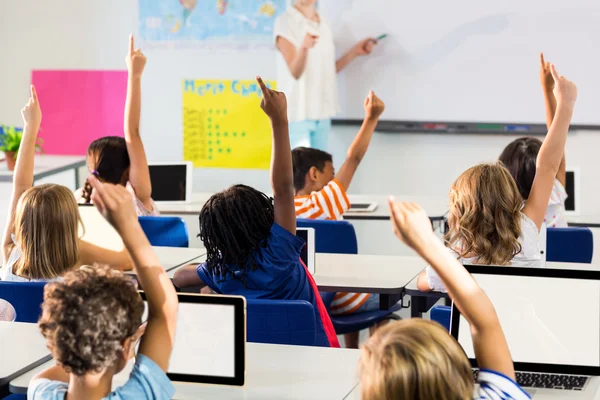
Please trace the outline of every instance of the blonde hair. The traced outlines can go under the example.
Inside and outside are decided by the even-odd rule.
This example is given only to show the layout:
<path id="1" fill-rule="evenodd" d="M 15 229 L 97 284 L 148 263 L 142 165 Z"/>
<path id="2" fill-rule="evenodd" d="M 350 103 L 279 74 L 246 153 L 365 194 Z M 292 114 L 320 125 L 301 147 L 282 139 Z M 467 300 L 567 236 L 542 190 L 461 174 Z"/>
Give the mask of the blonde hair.
<path id="1" fill-rule="evenodd" d="M 63 186 L 52 184 L 47 184 L 29 188 L 21 197 L 17 206 L 14 225 L 14 231 L 17 245 L 23 253 L 13 268 L 13 274 L 31 279 L 54 279 L 76 266 L 79 256 L 79 245 L 78 228 L 81 221 L 77 204 L 73 194 L 69 189 Z"/>
<path id="2" fill-rule="evenodd" d="M 521 232 L 521 210 L 523 206 L 523 199 L 513 178 L 510 173 L 502 164 L 481 164 L 468 169 L 454 182 L 450 192 L 449 230 L 445 237 L 448 246 L 459 254 L 461 258 L 475 257 L 476 264 L 491 265 L 508 265 L 515 255 L 521 251 L 519 240 Z"/>
<path id="3" fill-rule="evenodd" d="M 420 399 L 461 400 L 472 399 L 474 387 L 472 369 L 464 351 L 445 329 L 435 322 L 419 319 L 408 320 L 392 323 L 378 330 L 362 348 L 360 363 L 360 381 L 363 400 L 382 400 L 395 399 L 412 400 Z"/>

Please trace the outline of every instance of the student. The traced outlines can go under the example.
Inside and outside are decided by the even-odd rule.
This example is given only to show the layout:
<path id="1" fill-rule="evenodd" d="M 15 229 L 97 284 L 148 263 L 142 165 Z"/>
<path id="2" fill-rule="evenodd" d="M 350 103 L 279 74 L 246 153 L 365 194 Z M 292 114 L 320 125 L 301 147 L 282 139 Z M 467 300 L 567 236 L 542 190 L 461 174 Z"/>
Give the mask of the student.
<path id="1" fill-rule="evenodd" d="M 414 399 L 477 399 L 522 400 L 531 398 L 515 381 L 515 372 L 507 342 L 492 302 L 472 277 L 446 249 L 443 244 L 433 233 L 430 221 L 424 211 L 416 204 L 404 203 L 396 204 L 390 201 L 391 215 L 395 234 L 407 245 L 413 249 L 432 266 L 446 286 L 451 297 L 471 326 L 474 348 L 480 370 L 475 389 L 471 365 L 460 345 L 447 331 L 435 322 L 419 319 L 413 319 L 392 323 L 378 330 L 363 347 L 360 362 L 360 379 L 362 400 Z"/>
<path id="2" fill-rule="evenodd" d="M 284 94 L 268 89 L 261 79 L 257 78 L 263 93 L 261 107 L 270 118 L 273 132 L 273 145 L 271 165 L 271 180 L 273 199 L 248 186 L 236 185 L 211 197 L 199 213 L 200 236 L 207 251 L 207 261 L 199 265 L 189 265 L 176 271 L 173 278 L 174 284 L 180 288 L 209 286 L 215 293 L 241 295 L 250 299 L 307 300 L 315 307 L 318 345 L 339 347 L 332 324 L 311 275 L 301 261 L 300 255 L 305 243 L 296 236 L 296 218 L 294 208 L 293 173 L 289 141 L 286 98 Z"/>
<path id="3" fill-rule="evenodd" d="M 0 272 L 0 279 L 6 281 L 43 281 L 55 279 L 76 266 L 101 262 L 119 269 L 131 269 L 131 263 L 127 251 L 117 252 L 107 250 L 81 240 L 78 235 L 78 227 L 81 222 L 78 207 L 74 197 L 68 188 L 54 184 L 46 184 L 33 187 L 34 163 L 34 156 L 38 133 L 42 118 L 42 113 L 35 88 L 31 86 L 31 96 L 27 104 L 22 110 L 24 128 L 13 179 L 13 188 L 8 216 L 3 236 L 2 249 L 3 268 Z"/>
<path id="4" fill-rule="evenodd" d="M 556 85 L 554 90 L 557 102 L 556 116 L 540 149 L 537 159 L 536 172 L 527 201 L 523 203 L 523 199 L 514 180 L 507 169 L 500 163 L 492 165 L 484 164 L 473 167 L 464 172 L 454 183 L 450 192 L 449 231 L 446 235 L 446 241 L 452 254 L 462 262 L 486 265 L 510 265 L 524 267 L 541 267 L 539 243 L 539 231 L 542 226 L 556 175 L 560 167 L 570 123 L 577 96 L 577 89 L 574 83 L 557 73 L 553 64 L 550 70 Z M 421 290 L 444 290 L 444 285 L 433 269 L 429 267 L 419 277 L 417 286 Z"/>
<path id="5" fill-rule="evenodd" d="M 535 174 L 537 157 L 543 141 L 533 137 L 518 138 L 509 144 L 502 153 L 499 160 L 506 166 L 515 180 L 522 196 L 525 201 L 528 199 Z M 568 225 L 565 214 L 565 202 L 568 196 L 565 189 L 566 179 L 566 164 L 564 152 L 553 186 L 544 221 L 548 227 L 567 227 Z M 554 80 L 550 71 L 550 63 L 545 61 L 542 53 L 541 60 L 540 76 L 545 102 L 547 125 L 550 130 L 556 111 L 557 104 L 553 93 L 554 87 Z"/>
<path id="6" fill-rule="evenodd" d="M 362 127 L 348 150 L 347 157 L 337 174 L 335 174 L 331 154 L 316 149 L 300 147 L 293 150 L 292 155 L 294 171 L 295 205 L 297 218 L 312 219 L 341 220 L 344 212 L 349 209 L 350 204 L 346 194 L 355 173 L 367 150 L 379 119 L 385 108 L 385 104 L 371 90 L 364 101 L 365 117 Z M 329 308 L 331 315 L 344 315 L 375 310 L 379 309 L 379 298 L 378 294 L 358 293 L 345 293 L 336 293 Z M 359 338 L 359 332 L 354 332 L 345 335 L 345 346 L 351 348 L 358 348 Z"/>
<path id="7" fill-rule="evenodd" d="M 93 200 L 96 206 L 120 234 L 134 261 L 139 282 L 144 288 L 148 301 L 148 316 L 147 325 L 141 325 L 144 306 L 133 281 L 120 272 L 100 267 L 93 268 L 85 267 L 67 274 L 62 281 L 49 283 L 45 288 L 42 315 L 38 324 L 57 365 L 37 374 L 29 385 L 28 398 L 32 400 L 48 400 L 151 399 L 171 399 L 176 391 L 166 375 L 175 336 L 178 303 L 175 291 L 169 278 L 139 225 L 130 193 L 120 185 L 103 184 L 93 176 L 88 180 L 94 189 Z M 134 354 L 136 343 L 143 333 L 133 370 L 126 384 L 112 392 L 112 377 L 121 371 Z"/>
<path id="8" fill-rule="evenodd" d="M 128 79 L 127 96 L 125 108 L 125 138 L 113 136 L 104 137 L 96 140 L 90 144 L 87 154 L 87 163 L 89 171 L 104 182 L 123 185 L 130 191 L 136 206 L 136 211 L 139 216 L 154 216 L 160 213 L 151 197 L 152 189 L 148 164 L 140 134 L 141 94 L 141 78 L 146 62 L 146 58 L 140 49 L 134 49 L 134 38 L 130 34 L 129 43 L 129 52 L 126 58 L 128 70 Z M 87 182 L 85 187 L 77 191 L 75 195 L 79 202 L 90 203 L 92 188 Z"/>

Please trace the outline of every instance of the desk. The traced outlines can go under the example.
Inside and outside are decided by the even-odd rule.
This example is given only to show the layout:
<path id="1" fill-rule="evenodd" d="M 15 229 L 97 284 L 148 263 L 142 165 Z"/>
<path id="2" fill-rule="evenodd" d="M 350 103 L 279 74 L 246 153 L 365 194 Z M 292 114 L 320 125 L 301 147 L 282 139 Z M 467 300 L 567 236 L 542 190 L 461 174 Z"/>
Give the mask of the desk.
<path id="1" fill-rule="evenodd" d="M 174 270 L 178 267 L 186 265 L 192 261 L 206 254 L 206 250 L 203 248 L 186 248 L 164 247 L 153 246 L 153 249 L 156 253 L 162 265 L 167 272 Z"/>
<path id="2" fill-rule="evenodd" d="M 45 345 L 45 341 L 39 330 L 37 324 L 12 322 L 0 322 L 0 387 L 6 385 L 13 379 L 51 359 L 50 353 Z"/>
<path id="3" fill-rule="evenodd" d="M 390 308 L 402 298 L 405 287 L 412 280 L 428 265 L 421 257 L 411 256 L 389 256 L 333 254 L 317 253 L 314 278 L 320 290 L 334 292 L 380 293 L 380 308 L 385 310 Z"/>
<path id="4" fill-rule="evenodd" d="M 360 350 L 299 346 L 291 346 L 253 343 L 247 343 L 246 378 L 246 385 L 242 387 L 215 386 L 195 384 L 175 384 L 176 390 L 175 398 L 179 399 L 282 400 L 304 400 L 308 399 L 341 400 L 351 393 L 358 383 L 357 368 Z M 53 365 L 51 360 L 42 366 L 12 380 L 9 389 L 14 393 L 26 393 L 30 379 L 41 370 Z M 115 376 L 113 380 L 113 388 L 123 385 L 127 379 L 132 366 L 131 362 L 124 371 Z M 201 360 L 190 359 L 189 362 L 201 362 Z"/>
<path id="5" fill-rule="evenodd" d="M 80 185 L 78 169 L 86 165 L 85 157 L 81 156 L 68 156 L 46 155 L 36 155 L 34 163 L 34 181 L 69 170 L 73 170 L 75 175 L 75 187 L 79 189 Z M 12 182 L 13 176 L 13 171 L 9 171 L 6 163 L 0 163 L 0 182 Z"/>
<path id="6" fill-rule="evenodd" d="M 356 195 L 348 194 L 350 202 L 376 202 L 378 206 L 376 210 L 372 212 L 348 212 L 344 214 L 344 219 L 349 220 L 389 220 L 390 218 L 387 196 L 381 195 Z M 448 207 L 448 200 L 447 196 L 413 196 L 399 195 L 395 197 L 399 201 L 405 201 L 418 203 L 427 211 L 432 221 L 444 220 Z M 213 193 L 194 193 L 192 196 L 192 202 L 185 204 L 158 204 L 158 208 L 162 215 L 176 215 L 199 214 L 203 206 Z"/>
<path id="7" fill-rule="evenodd" d="M 600 215 L 583 215 L 579 216 L 566 216 L 569 227 L 583 227 L 596 228 L 600 228 Z"/>
<path id="8" fill-rule="evenodd" d="M 450 299 L 447 293 L 433 291 L 429 292 L 423 292 L 417 289 L 417 276 L 406 285 L 403 295 L 411 295 L 411 300 L 410 304 L 411 312 L 411 318 L 421 318 L 423 313 L 425 313 L 431 309 L 440 299 L 446 299 L 446 304 L 450 306 Z"/>

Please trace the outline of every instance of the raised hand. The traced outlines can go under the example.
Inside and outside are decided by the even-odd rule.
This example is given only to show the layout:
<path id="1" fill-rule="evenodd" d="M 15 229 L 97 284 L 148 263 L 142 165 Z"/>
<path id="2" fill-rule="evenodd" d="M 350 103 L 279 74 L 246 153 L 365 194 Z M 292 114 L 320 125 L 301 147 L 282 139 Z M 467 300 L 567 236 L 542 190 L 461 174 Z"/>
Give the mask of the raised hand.
<path id="1" fill-rule="evenodd" d="M 432 228 L 431 222 L 424 210 L 418 205 L 414 203 L 396 203 L 394 199 L 390 197 L 389 203 L 394 234 L 404 243 L 420 254 L 427 251 L 433 238 L 436 239 Z"/>
<path id="2" fill-rule="evenodd" d="M 544 53 L 540 53 L 540 81 L 543 88 L 548 91 L 553 91 L 554 87 L 554 79 L 552 75 L 551 68 L 551 63 L 544 60 Z"/>
<path id="3" fill-rule="evenodd" d="M 551 64 L 550 68 L 553 79 L 555 83 L 554 92 L 555 97 L 557 101 L 558 107 L 560 105 L 573 107 L 577 99 L 578 92 L 577 87 L 574 83 L 563 76 L 558 74 L 554 64 Z"/>
<path id="4" fill-rule="evenodd" d="M 366 38 L 356 44 L 353 49 L 355 54 L 355 55 L 362 56 L 371 54 L 374 48 L 377 44 L 377 40 L 373 38 Z"/>
<path id="5" fill-rule="evenodd" d="M 314 47 L 317 43 L 319 38 L 319 36 L 308 33 L 306 33 L 301 46 L 302 49 L 310 49 Z"/>
<path id="6" fill-rule="evenodd" d="M 260 106 L 272 121 L 281 122 L 287 122 L 287 100 L 284 93 L 267 88 L 261 77 L 257 76 L 256 79 L 262 91 L 263 95 Z"/>
<path id="7" fill-rule="evenodd" d="M 42 118 L 42 113 L 39 102 L 37 94 L 35 88 L 32 84 L 30 87 L 30 97 L 28 102 L 25 106 L 21 111 L 22 118 L 25 125 L 30 128 L 37 133 L 41 124 Z"/>
<path id="8" fill-rule="evenodd" d="M 139 48 L 135 49 L 134 37 L 131 34 L 129 37 L 129 49 L 128 53 L 126 57 L 126 62 L 128 69 L 130 75 L 138 77 L 141 77 L 143 71 L 146 64 L 146 58 Z"/>
<path id="9" fill-rule="evenodd" d="M 93 203 L 111 225 L 123 236 L 123 232 L 129 227 L 136 226 L 138 220 L 131 194 L 124 186 L 105 183 L 100 182 L 94 175 L 89 175 L 88 180 L 93 189 L 91 198 Z"/>
<path id="10" fill-rule="evenodd" d="M 385 109 L 385 105 L 383 101 L 375 95 L 373 91 L 369 91 L 369 93 L 365 99 L 364 104 L 365 111 L 366 117 L 372 119 L 378 119 Z"/>

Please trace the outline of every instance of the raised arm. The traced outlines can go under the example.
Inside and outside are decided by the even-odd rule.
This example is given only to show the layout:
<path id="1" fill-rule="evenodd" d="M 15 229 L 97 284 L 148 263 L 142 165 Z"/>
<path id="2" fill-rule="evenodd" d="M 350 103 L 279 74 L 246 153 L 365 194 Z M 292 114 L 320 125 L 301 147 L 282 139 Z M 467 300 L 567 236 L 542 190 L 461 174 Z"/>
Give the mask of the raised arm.
<path id="1" fill-rule="evenodd" d="M 362 40 L 356 44 L 347 52 L 339 59 L 336 62 L 336 70 L 338 73 L 342 70 L 358 57 L 371 54 L 374 48 L 377 43 L 377 39 L 371 38 L 367 38 Z"/>
<path id="2" fill-rule="evenodd" d="M 14 224 L 16 208 L 21 195 L 33 185 L 34 163 L 34 158 L 37 136 L 40 126 L 42 118 L 42 114 L 35 87 L 31 84 L 29 101 L 21 111 L 24 127 L 13 178 L 13 186 L 7 220 L 3 235 L 3 243 L 2 248 L 3 264 L 6 264 L 8 258 L 13 245 L 12 237 L 11 236 L 14 231 Z"/>
<path id="3" fill-rule="evenodd" d="M 301 77 L 305 69 L 309 51 L 315 46 L 318 40 L 318 36 L 307 33 L 300 48 L 296 48 L 290 41 L 280 36 L 277 37 L 276 44 L 284 59 L 289 69 L 292 76 L 297 80 Z"/>
<path id="4" fill-rule="evenodd" d="M 525 204 L 523 211 L 536 225 L 539 230 L 543 222 L 554 182 L 562 161 L 568 132 L 577 96 L 577 88 L 575 84 L 557 73 L 554 65 L 552 63 L 551 71 L 555 84 L 554 94 L 557 101 L 557 107 L 555 116 L 551 126 L 538 154 L 536 165 L 536 173 L 529 197 Z"/>
<path id="5" fill-rule="evenodd" d="M 141 98 L 141 78 L 146 62 L 146 58 L 140 49 L 134 49 L 134 37 L 130 34 L 129 41 L 129 51 L 126 59 L 128 70 L 128 76 L 127 95 L 125 109 L 124 125 L 125 139 L 130 161 L 129 181 L 134 190 L 136 195 L 148 210 L 152 208 L 151 194 L 152 190 L 148 164 L 143 144 L 141 139 L 140 132 Z"/>
<path id="6" fill-rule="evenodd" d="M 557 104 L 556 99 L 553 92 L 555 87 L 554 83 L 554 79 L 551 72 L 551 64 L 545 61 L 543 53 L 540 53 L 540 80 L 543 91 L 544 99 L 546 120 L 547 128 L 550 129 L 556 112 Z M 564 186 L 566 185 L 566 162 L 564 152 L 559 169 L 555 178 Z"/>
<path id="7" fill-rule="evenodd" d="M 492 370 L 503 374 L 515 380 L 514 368 L 507 342 L 494 307 L 489 298 L 463 266 L 448 252 L 444 245 L 433 233 L 430 221 L 426 214 L 418 205 L 409 203 L 397 203 L 390 201 L 391 216 L 394 232 L 403 242 L 414 250 L 431 265 L 438 274 L 461 313 L 468 321 L 471 327 L 474 348 L 479 367 Z"/>
<path id="8" fill-rule="evenodd" d="M 272 127 L 273 139 L 272 153 L 270 175 L 271 173 L 271 184 L 274 196 L 274 216 L 275 222 L 295 235 L 296 231 L 296 218 L 294 202 L 293 170 L 289 136 L 289 129 L 287 117 L 287 101 L 284 93 L 268 89 L 261 78 L 257 76 L 257 80 L 261 88 L 263 95 L 261 103 L 261 107 L 270 119 Z"/>
<path id="9" fill-rule="evenodd" d="M 384 112 L 385 104 L 371 90 L 364 101 L 365 114 L 365 118 L 361 127 L 355 139 L 348 150 L 346 159 L 336 175 L 336 178 L 346 191 L 349 187 L 354 175 L 367 150 L 378 122 L 380 115 Z"/>
<path id="10" fill-rule="evenodd" d="M 95 176 L 90 176 L 89 181 L 93 188 L 92 200 L 95 205 L 120 234 L 135 266 L 138 279 L 145 291 L 148 302 L 148 321 L 145 333 L 140 342 L 139 352 L 152 359 L 163 371 L 167 371 L 175 337 L 178 303 L 176 292 L 172 283 L 140 226 L 130 195 L 126 188 L 118 185 L 104 184 L 97 180 Z"/>

